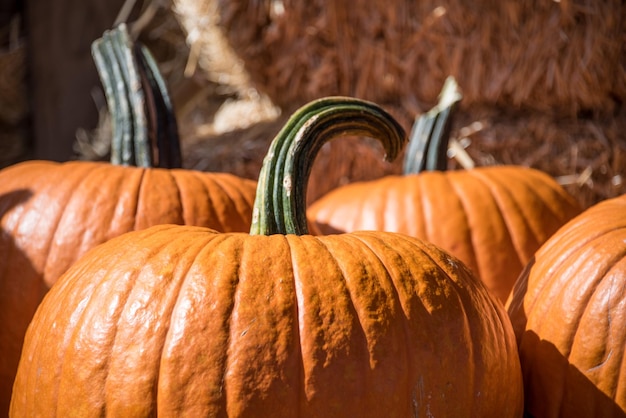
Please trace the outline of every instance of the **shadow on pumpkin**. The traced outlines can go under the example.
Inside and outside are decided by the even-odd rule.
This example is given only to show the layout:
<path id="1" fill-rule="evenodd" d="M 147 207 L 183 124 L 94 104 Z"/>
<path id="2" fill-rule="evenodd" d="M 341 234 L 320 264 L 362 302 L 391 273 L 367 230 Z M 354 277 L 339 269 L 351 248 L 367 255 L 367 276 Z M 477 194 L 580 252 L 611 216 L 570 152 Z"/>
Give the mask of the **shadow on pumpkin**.
<path id="1" fill-rule="evenodd" d="M 7 219 L 12 210 L 32 198 L 32 192 L 25 189 L 20 189 L 0 195 L 0 325 L 0 390 L 0 417 L 8 416 L 8 412 L 13 384 L 22 347 L 25 330 L 34 314 L 33 306 L 37 306 L 47 291 L 38 273 L 25 253 L 16 243 L 14 237 L 14 231 L 19 224 L 19 220 L 7 228 Z M 39 285 L 33 286 L 38 281 Z"/>
<path id="2" fill-rule="evenodd" d="M 555 345 L 548 341 L 540 339 L 538 335 L 532 331 L 526 330 L 521 337 L 520 357 L 524 381 L 525 417 L 530 418 L 557 417 L 581 417 L 626 418 L 626 412 L 610 397 L 603 392 L 559 351 Z"/>
<path id="3" fill-rule="evenodd" d="M 626 413 L 614 400 L 599 389 L 596 384 L 592 381 L 565 357 L 552 342 L 541 338 L 532 330 L 526 329 L 527 321 L 523 305 L 528 286 L 528 278 L 536 260 L 532 257 L 521 272 L 506 306 L 514 329 L 519 350 L 524 382 L 525 418 L 563 417 L 604 417 L 626 418 Z"/>

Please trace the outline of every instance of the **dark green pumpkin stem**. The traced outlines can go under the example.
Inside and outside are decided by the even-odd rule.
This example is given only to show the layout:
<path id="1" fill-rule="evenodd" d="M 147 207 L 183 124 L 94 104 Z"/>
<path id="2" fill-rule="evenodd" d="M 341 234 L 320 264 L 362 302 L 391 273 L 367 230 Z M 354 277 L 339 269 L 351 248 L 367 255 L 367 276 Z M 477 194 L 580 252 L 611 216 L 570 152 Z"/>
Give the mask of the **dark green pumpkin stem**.
<path id="1" fill-rule="evenodd" d="M 306 214 L 306 186 L 316 156 L 321 147 L 330 140 L 345 135 L 367 136 L 380 140 L 385 150 L 385 159 L 389 161 L 395 159 L 402 149 L 406 140 L 405 131 L 394 118 L 376 104 L 358 99 L 345 97 L 328 97 L 311 102 L 294 113 L 273 140 L 263 162 L 259 177 L 250 235 L 293 234 L 301 235 L 308 234 Z"/>
<path id="2" fill-rule="evenodd" d="M 132 165 L 147 167 L 165 167 L 169 168 L 182 167 L 181 155 L 177 124 L 165 83 L 152 56 L 146 47 L 132 41 L 125 24 L 121 24 L 92 43 L 92 53 L 105 93 L 112 123 L 111 164 Z"/>
<path id="3" fill-rule="evenodd" d="M 439 103 L 426 113 L 417 118 L 412 128 L 403 163 L 403 174 L 415 174 L 425 171 L 434 170 L 445 171 L 447 167 L 447 152 L 453 112 L 457 103 L 463 98 L 454 77 L 447 77 L 439 97 Z"/>

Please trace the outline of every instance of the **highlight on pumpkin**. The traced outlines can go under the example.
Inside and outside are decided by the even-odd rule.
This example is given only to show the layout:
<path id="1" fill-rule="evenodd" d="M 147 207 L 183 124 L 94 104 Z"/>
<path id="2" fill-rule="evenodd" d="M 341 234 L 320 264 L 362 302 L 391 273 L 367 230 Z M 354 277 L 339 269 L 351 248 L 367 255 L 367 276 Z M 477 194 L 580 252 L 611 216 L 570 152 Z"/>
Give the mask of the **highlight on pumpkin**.
<path id="1" fill-rule="evenodd" d="M 313 416 L 336 418 L 352 417 L 465 416 L 520 418 L 523 412 L 522 378 L 512 325 L 504 309 L 461 261 L 433 245 L 408 235 L 379 231 L 363 231 L 330 236 L 313 236 L 306 233 L 304 186 L 317 150 L 327 141 L 347 133 L 372 136 L 383 143 L 389 159 L 397 156 L 406 140 L 402 127 L 376 104 L 351 98 L 332 97 L 310 103 L 297 111 L 274 139 L 265 159 L 254 209 L 257 215 L 249 234 L 217 231 L 197 226 L 158 225 L 111 239 L 84 255 L 61 277 L 38 308 L 26 335 L 11 402 L 11 417 L 44 415 L 52 411 L 58 416 L 248 416 L 282 418 Z"/>
<path id="2" fill-rule="evenodd" d="M 5 324 L 0 331 L 0 416 L 6 416 L 26 330 L 40 302 L 62 274 L 80 257 L 98 245 L 127 232 L 161 224 L 183 224 L 207 227 L 226 232 L 249 232 L 257 181 L 229 173 L 203 172 L 180 168 L 180 147 L 176 122 L 165 84 L 149 51 L 130 38 L 124 24 L 109 30 L 93 44 L 93 56 L 100 75 L 113 121 L 111 161 L 65 161 L 28 160 L 0 170 L 0 256 L 0 316 Z"/>

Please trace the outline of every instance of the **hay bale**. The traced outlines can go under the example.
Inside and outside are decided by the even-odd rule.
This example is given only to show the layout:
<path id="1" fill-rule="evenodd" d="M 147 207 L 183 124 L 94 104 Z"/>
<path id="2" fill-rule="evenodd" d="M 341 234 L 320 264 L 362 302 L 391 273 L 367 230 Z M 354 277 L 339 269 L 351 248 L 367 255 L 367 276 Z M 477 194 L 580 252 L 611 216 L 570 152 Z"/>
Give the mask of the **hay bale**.
<path id="1" fill-rule="evenodd" d="M 540 169 L 555 177 L 579 202 L 582 207 L 588 207 L 602 200 L 626 193 L 626 107 L 617 117 L 571 118 L 552 116 L 537 112 L 504 110 L 493 105 L 469 110 L 461 109 L 455 117 L 451 132 L 452 138 L 462 144 L 476 166 L 516 164 Z M 187 139 L 183 144 L 183 154 L 187 167 L 200 170 L 232 172 L 247 178 L 256 179 L 271 140 L 285 121 L 283 116 L 275 121 L 255 125 L 247 129 Z M 371 180 L 387 175 L 401 173 L 403 156 L 390 163 L 383 161 L 383 150 L 377 142 L 367 138 L 348 137 L 331 141 L 322 148 L 313 166 L 307 193 L 307 202 L 310 203 L 334 188 L 351 182 Z M 409 131 L 412 120 L 403 119 L 397 109 L 387 108 Z M 463 168 L 457 159 L 450 157 L 448 167 L 452 170 Z"/>
<path id="2" fill-rule="evenodd" d="M 182 21 L 180 8 L 177 17 L 188 34 L 194 32 L 193 43 L 200 56 L 199 64 L 211 79 L 241 91 L 256 88 L 284 109 L 281 118 L 230 132 L 206 132 L 182 143 L 188 167 L 204 170 L 232 172 L 256 179 L 262 158 L 285 116 L 303 103 L 322 96 L 340 94 L 372 100 L 389 110 L 408 131 L 415 117 L 433 106 L 445 78 L 454 74 L 465 95 L 451 134 L 468 146 L 466 150 L 477 165 L 519 164 L 544 170 L 555 177 L 586 207 L 626 192 L 626 108 L 626 4 L 619 0 L 599 2 L 580 0 L 500 2 L 450 0 L 410 2 L 395 1 L 377 2 L 280 1 L 256 2 L 201 0 L 173 0 L 175 8 L 184 3 L 187 16 L 197 16 Z M 314 164 L 307 196 L 309 203 L 339 185 L 401 172 L 401 158 L 392 164 L 384 163 L 377 143 L 363 138 L 348 138 L 326 144 Z M 213 62 L 200 59 L 212 49 L 225 47 L 230 51 L 222 63 L 217 53 L 211 54 Z M 450 159 L 450 169 L 460 168 L 456 160 Z M 238 77 L 225 77 L 230 68 Z M 239 64 L 231 65 L 234 56 Z"/>
<path id="3" fill-rule="evenodd" d="M 287 109 L 324 95 L 342 94 L 368 99 L 380 103 L 399 104 L 415 113 L 426 110 L 433 104 L 446 76 L 454 75 L 464 92 L 463 106 L 470 107 L 480 104 L 521 107 L 573 116 L 584 110 L 611 112 L 626 96 L 626 6 L 622 0 L 580 0 L 501 2 L 482 0 L 369 1 L 365 0 L 343 1 L 313 0 L 306 2 L 279 0 L 261 2 L 200 0 L 173 0 L 192 2 L 198 6 L 208 3 L 219 16 L 219 23 L 232 47 L 243 61 L 251 79 L 259 90 L 266 92 L 275 103 Z"/>

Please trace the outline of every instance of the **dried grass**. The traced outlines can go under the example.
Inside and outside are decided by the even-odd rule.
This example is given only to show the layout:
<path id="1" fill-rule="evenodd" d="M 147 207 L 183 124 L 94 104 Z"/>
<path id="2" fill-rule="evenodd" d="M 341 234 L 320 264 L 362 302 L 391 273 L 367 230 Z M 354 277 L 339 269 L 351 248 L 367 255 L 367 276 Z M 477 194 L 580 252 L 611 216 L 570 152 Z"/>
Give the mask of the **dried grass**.
<path id="1" fill-rule="evenodd" d="M 624 164 L 625 133 L 623 103 L 626 96 L 626 5 L 620 0 L 595 1 L 581 0 L 503 2 L 458 0 L 420 1 L 310 1 L 276 0 L 259 2 L 200 0 L 173 0 L 175 5 L 184 2 L 187 9 L 210 10 L 211 20 L 218 28 L 222 41 L 198 25 L 195 42 L 226 42 L 244 64 L 247 75 L 245 84 L 265 94 L 287 114 L 305 102 L 326 95 L 348 95 L 375 101 L 390 110 L 408 130 L 414 118 L 434 104 L 445 77 L 454 74 L 464 94 L 455 134 L 461 136 L 463 128 L 480 121 L 482 128 L 463 141 L 476 165 L 519 164 L 542 169 L 558 178 L 585 206 L 626 191 L 622 181 L 626 174 Z M 399 171 L 399 163 L 383 164 L 379 148 L 370 141 L 352 138 L 327 145 L 316 161 L 309 190 L 309 200 L 345 182 L 368 179 Z M 204 154 L 201 140 L 188 147 L 198 166 L 218 170 L 241 169 L 253 178 L 276 127 L 270 122 L 250 131 L 237 130 L 237 140 L 205 135 L 206 148 L 218 156 Z M 231 160 L 247 161 L 255 168 L 245 169 L 226 162 Z M 237 143 L 228 151 L 215 143 Z M 451 159 L 450 168 L 459 168 L 457 162 Z M 355 155 L 346 161 L 345 154 Z"/>
<path id="2" fill-rule="evenodd" d="M 469 112 L 462 109 L 455 117 L 451 134 L 452 138 L 464 146 L 465 150 L 476 166 L 515 164 L 536 168 L 551 174 L 578 200 L 582 207 L 588 207 L 602 200 L 626 193 L 626 111 L 614 118 L 594 119 L 579 119 L 551 117 L 537 112 L 507 112 L 494 107 L 485 107 Z M 281 118 L 275 121 L 257 124 L 250 128 L 216 135 L 200 136 L 184 143 L 188 167 L 201 170 L 233 172 L 248 178 L 256 179 L 270 142 L 285 119 Z M 332 141 L 323 147 L 314 164 L 308 188 L 307 199 L 310 203 L 334 188 L 351 182 L 375 179 L 388 174 L 401 173 L 402 155 L 391 163 L 383 162 L 383 149 L 373 139 L 348 137 Z M 464 168 L 454 157 L 448 162 L 451 170 Z M 393 109 L 388 109 L 401 121 L 401 115 Z M 410 129 L 410 121 L 404 120 L 405 129 Z"/>
<path id="3" fill-rule="evenodd" d="M 625 7 L 613 0 L 602 2 L 544 2 L 526 1 L 516 5 L 480 2 L 440 1 L 441 8 L 434 8 L 434 2 L 369 2 L 364 10 L 362 0 L 350 4 L 351 15 L 341 5 L 314 0 L 294 6 L 289 1 L 264 2 L 221 2 L 210 22 L 221 25 L 218 31 L 199 26 L 191 40 L 178 8 L 159 14 L 141 36 L 156 56 L 167 79 L 175 104 L 183 143 L 184 167 L 201 170 L 230 172 L 255 180 L 270 142 L 295 105 L 324 94 L 347 94 L 376 101 L 392 113 L 408 131 L 415 117 L 432 105 L 448 72 L 458 76 L 465 96 L 451 133 L 463 146 L 476 165 L 519 164 L 542 169 L 557 178 L 585 207 L 604 199 L 626 193 L 626 113 L 623 103 L 626 92 L 624 66 Z M 382 150 L 374 140 L 353 137 L 330 142 L 322 149 L 314 165 L 308 190 L 309 202 L 340 185 L 400 172 L 402 157 L 392 164 L 382 161 Z M 229 68 L 236 73 L 243 68 L 219 63 L 219 52 L 209 60 L 202 59 L 202 43 L 212 43 L 213 51 L 237 51 L 250 73 L 227 77 Z M 244 101 L 250 88 L 264 91 L 284 109 L 281 115 L 270 100 L 256 102 L 257 108 Z M 208 0 L 174 0 L 174 6 L 185 1 L 188 7 L 205 7 Z M 460 169 L 459 161 L 450 159 L 449 169 Z M 190 59 L 198 64 L 191 73 Z"/>
<path id="4" fill-rule="evenodd" d="M 583 0 L 497 2 L 482 0 L 369 1 L 365 0 L 343 1 L 313 0 L 306 2 L 275 0 L 260 2 L 233 1 L 219 2 L 220 24 L 225 29 L 230 43 L 243 60 L 252 80 L 278 104 L 284 107 L 302 103 L 322 95 L 343 94 L 369 99 L 381 103 L 398 103 L 414 112 L 426 110 L 425 104 L 433 104 L 446 75 L 454 75 L 465 94 L 464 105 L 489 104 L 524 107 L 570 115 L 585 109 L 612 111 L 626 96 L 626 5 L 620 0 L 593 1 Z M 216 3 L 215 0 L 195 0 L 196 3 Z"/>

